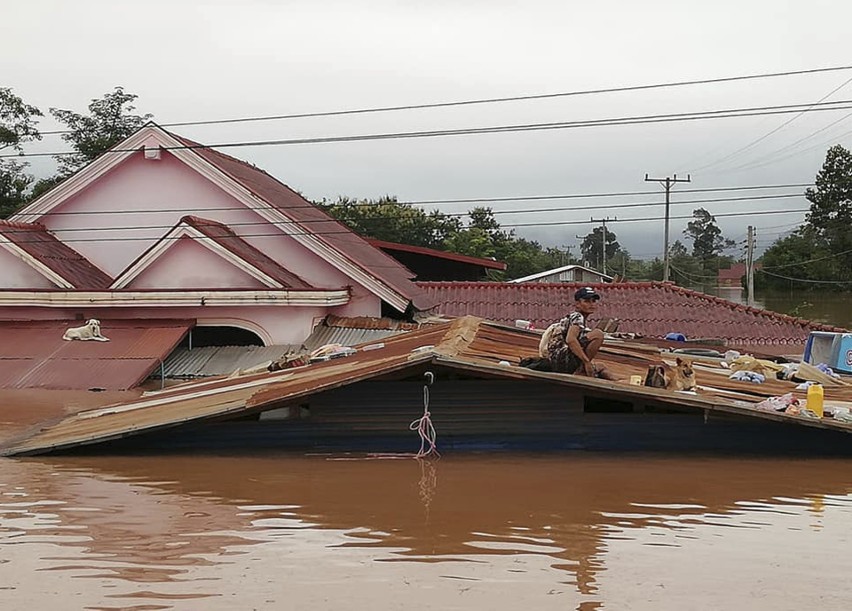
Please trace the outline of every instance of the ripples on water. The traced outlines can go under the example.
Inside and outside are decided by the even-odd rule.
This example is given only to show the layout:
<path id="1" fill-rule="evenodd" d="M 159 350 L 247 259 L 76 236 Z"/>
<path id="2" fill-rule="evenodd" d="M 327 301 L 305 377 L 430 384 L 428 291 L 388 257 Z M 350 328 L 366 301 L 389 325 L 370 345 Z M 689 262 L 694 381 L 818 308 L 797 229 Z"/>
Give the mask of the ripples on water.
<path id="1" fill-rule="evenodd" d="M 711 458 L 602 457 L 585 455 L 553 456 L 494 455 L 447 457 L 437 462 L 419 462 L 409 458 L 340 456 L 106 457 L 0 460 L 0 606 L 3 610 L 82 609 L 422 609 L 754 609 L 852 609 L 852 575 L 848 560 L 852 527 L 852 478 L 848 461 Z"/>

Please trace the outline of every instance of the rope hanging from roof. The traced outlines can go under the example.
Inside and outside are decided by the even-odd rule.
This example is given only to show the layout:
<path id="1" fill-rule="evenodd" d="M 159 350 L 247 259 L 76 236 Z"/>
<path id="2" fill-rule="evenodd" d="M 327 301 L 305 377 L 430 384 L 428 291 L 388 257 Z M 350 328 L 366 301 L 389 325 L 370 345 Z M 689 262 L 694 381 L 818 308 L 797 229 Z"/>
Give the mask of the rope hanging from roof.
<path id="1" fill-rule="evenodd" d="M 435 429 L 431 421 L 431 415 L 429 408 L 430 393 L 429 388 L 434 383 L 434 375 L 430 370 L 423 374 L 427 381 L 424 385 L 423 390 L 424 409 L 422 417 L 413 421 L 409 426 L 410 430 L 417 431 L 420 437 L 420 448 L 415 458 L 423 458 L 432 456 L 437 458 L 441 457 L 436 446 L 437 436 Z"/>

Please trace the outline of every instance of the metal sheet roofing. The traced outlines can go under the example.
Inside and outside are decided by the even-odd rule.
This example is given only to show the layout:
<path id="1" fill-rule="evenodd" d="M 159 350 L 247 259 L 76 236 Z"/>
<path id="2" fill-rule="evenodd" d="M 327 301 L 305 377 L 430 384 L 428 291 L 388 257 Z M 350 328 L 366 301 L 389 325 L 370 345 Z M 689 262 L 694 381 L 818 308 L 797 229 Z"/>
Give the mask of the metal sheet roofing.
<path id="1" fill-rule="evenodd" d="M 852 433 L 852 424 L 761 411 L 747 405 L 792 390 L 796 383 L 770 379 L 761 385 L 745 384 L 728 379 L 728 370 L 695 372 L 703 394 L 693 395 L 572 375 L 539 372 L 516 366 L 520 357 L 536 355 L 540 334 L 486 322 L 473 316 L 388 338 L 381 349 L 355 352 L 352 356 L 285 370 L 184 384 L 128 402 L 78 413 L 44 426 L 24 437 L 0 447 L 0 455 L 36 454 L 134 435 L 183 424 L 242 417 L 255 413 L 290 405 L 313 395 L 370 379 L 412 376 L 427 369 L 484 378 L 545 381 L 584 392 L 599 393 L 604 396 L 718 412 Z M 659 361 L 646 346 L 621 345 L 604 346 L 598 357 L 617 375 L 642 373 L 650 363 Z M 826 397 L 852 402 L 852 386 L 837 382 L 838 386 L 826 387 Z M 730 395 L 742 400 L 734 403 Z"/>
<path id="2" fill-rule="evenodd" d="M 359 344 L 375 342 L 392 336 L 419 328 L 418 323 L 409 323 L 387 318 L 353 317 L 340 317 L 329 315 L 321 323 L 316 326 L 311 334 L 303 343 L 305 350 L 310 351 L 327 344 L 340 344 L 346 346 L 354 346 Z"/>
<path id="3" fill-rule="evenodd" d="M 619 318 L 619 331 L 636 333 L 651 337 L 663 337 L 670 332 L 679 332 L 690 338 L 721 338 L 732 347 L 754 349 L 773 354 L 787 354 L 801 351 L 810 331 L 817 330 L 838 332 L 842 329 L 736 303 L 667 283 L 653 282 L 626 282 L 592 284 L 602 297 L 594 318 Z M 566 315 L 572 308 L 574 291 L 586 284 L 572 283 L 526 283 L 422 282 L 418 285 L 440 304 L 436 310 L 446 316 L 474 315 L 509 324 L 518 319 L 529 320 L 538 328 L 543 328 Z"/>
<path id="4" fill-rule="evenodd" d="M 62 278 L 77 289 L 103 289 L 111 284 L 112 278 L 90 262 L 78 252 L 61 242 L 42 225 L 0 220 L 0 234 L 29 255 Z"/>
<path id="5" fill-rule="evenodd" d="M 181 222 L 191 226 L 230 252 L 252 265 L 265 274 L 287 287 L 296 289 L 313 287 L 302 279 L 235 234 L 233 230 L 221 223 L 189 215 L 182 218 Z"/>
<path id="6" fill-rule="evenodd" d="M 211 377 L 231 374 L 239 370 L 247 369 L 279 359 L 289 352 L 302 351 L 302 345 L 272 345 L 270 346 L 212 346 L 197 348 L 178 348 L 164 361 L 163 375 L 170 379 Z M 160 377 L 160 373 L 155 371 L 152 377 Z"/>
<path id="7" fill-rule="evenodd" d="M 192 151 L 240 184 L 253 194 L 281 211 L 296 222 L 303 225 L 303 229 L 331 247 L 363 270 L 381 281 L 411 302 L 420 311 L 429 309 L 434 305 L 425 292 L 413 283 L 411 272 L 387 254 L 372 246 L 363 238 L 330 216 L 296 192 L 262 170 L 245 162 L 206 147 L 171 132 L 173 137 L 190 147 Z"/>
<path id="8" fill-rule="evenodd" d="M 451 252 L 435 250 L 430 248 L 399 243 L 369 238 L 367 238 L 367 242 L 376 247 L 385 251 L 395 251 L 413 253 L 441 259 L 445 259 L 456 262 L 463 263 L 478 267 L 483 267 L 488 269 L 503 270 L 507 270 L 507 263 L 495 260 L 469 256 Z"/>
<path id="9" fill-rule="evenodd" d="M 48 321 L 16 322 L 12 321 L 0 322 L 0 337 L 4 338 L 0 352 L 0 388 L 85 389 L 125 390 L 138 385 L 158 366 L 182 339 L 195 322 L 186 320 L 117 320 L 101 319 L 101 332 L 110 342 L 62 340 L 65 329 L 81 325 L 81 321 L 56 320 Z M 14 343 L 7 342 L 5 338 L 13 338 Z"/>

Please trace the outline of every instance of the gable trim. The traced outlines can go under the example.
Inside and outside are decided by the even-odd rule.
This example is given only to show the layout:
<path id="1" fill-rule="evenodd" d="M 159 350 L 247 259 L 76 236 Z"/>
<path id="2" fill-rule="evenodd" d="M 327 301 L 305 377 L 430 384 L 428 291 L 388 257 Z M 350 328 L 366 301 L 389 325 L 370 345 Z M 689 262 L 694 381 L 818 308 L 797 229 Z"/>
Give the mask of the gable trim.
<path id="1" fill-rule="evenodd" d="M 74 285 L 52 270 L 32 255 L 27 252 L 10 240 L 4 236 L 0 235 L 0 246 L 4 247 L 9 252 L 23 260 L 27 264 L 38 272 L 47 279 L 52 282 L 60 288 L 69 289 L 75 289 Z"/>
<path id="2" fill-rule="evenodd" d="M 94 307 L 101 306 L 124 307 L 186 307 L 245 306 L 313 306 L 328 307 L 346 305 L 350 300 L 350 291 L 346 288 L 337 289 L 295 290 L 290 289 L 262 290 L 146 290 L 142 291 L 124 290 L 81 291 L 53 290 L 34 291 L 18 290 L 0 290 L 0 306 L 57 307 Z"/>
<path id="3" fill-rule="evenodd" d="M 321 240 L 273 205 L 252 193 L 236 180 L 155 124 L 144 127 L 114 147 L 122 152 L 106 152 L 56 187 L 10 218 L 17 222 L 33 222 L 119 164 L 131 155 L 139 154 L 154 141 L 180 160 L 252 210 L 293 240 L 330 263 L 374 294 L 401 312 L 407 309 L 409 300 L 350 259 L 345 254 Z"/>
<path id="4" fill-rule="evenodd" d="M 174 246 L 178 244 L 181 238 L 186 237 L 229 262 L 270 288 L 279 289 L 285 288 L 283 284 L 269 276 L 198 230 L 182 222 L 162 237 L 117 277 L 110 289 L 124 289 L 135 279 L 141 275 L 147 268 Z"/>

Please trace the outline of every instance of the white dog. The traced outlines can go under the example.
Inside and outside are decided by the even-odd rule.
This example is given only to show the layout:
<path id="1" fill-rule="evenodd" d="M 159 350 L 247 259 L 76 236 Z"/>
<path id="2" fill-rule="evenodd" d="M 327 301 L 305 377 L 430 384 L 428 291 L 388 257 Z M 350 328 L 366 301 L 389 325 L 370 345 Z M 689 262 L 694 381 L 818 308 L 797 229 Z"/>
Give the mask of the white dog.
<path id="1" fill-rule="evenodd" d="M 63 340 L 100 341 L 111 341 L 102 335 L 101 336 L 100 321 L 96 319 L 89 319 L 85 325 L 80 327 L 70 328 L 66 330 L 63 336 Z"/>

